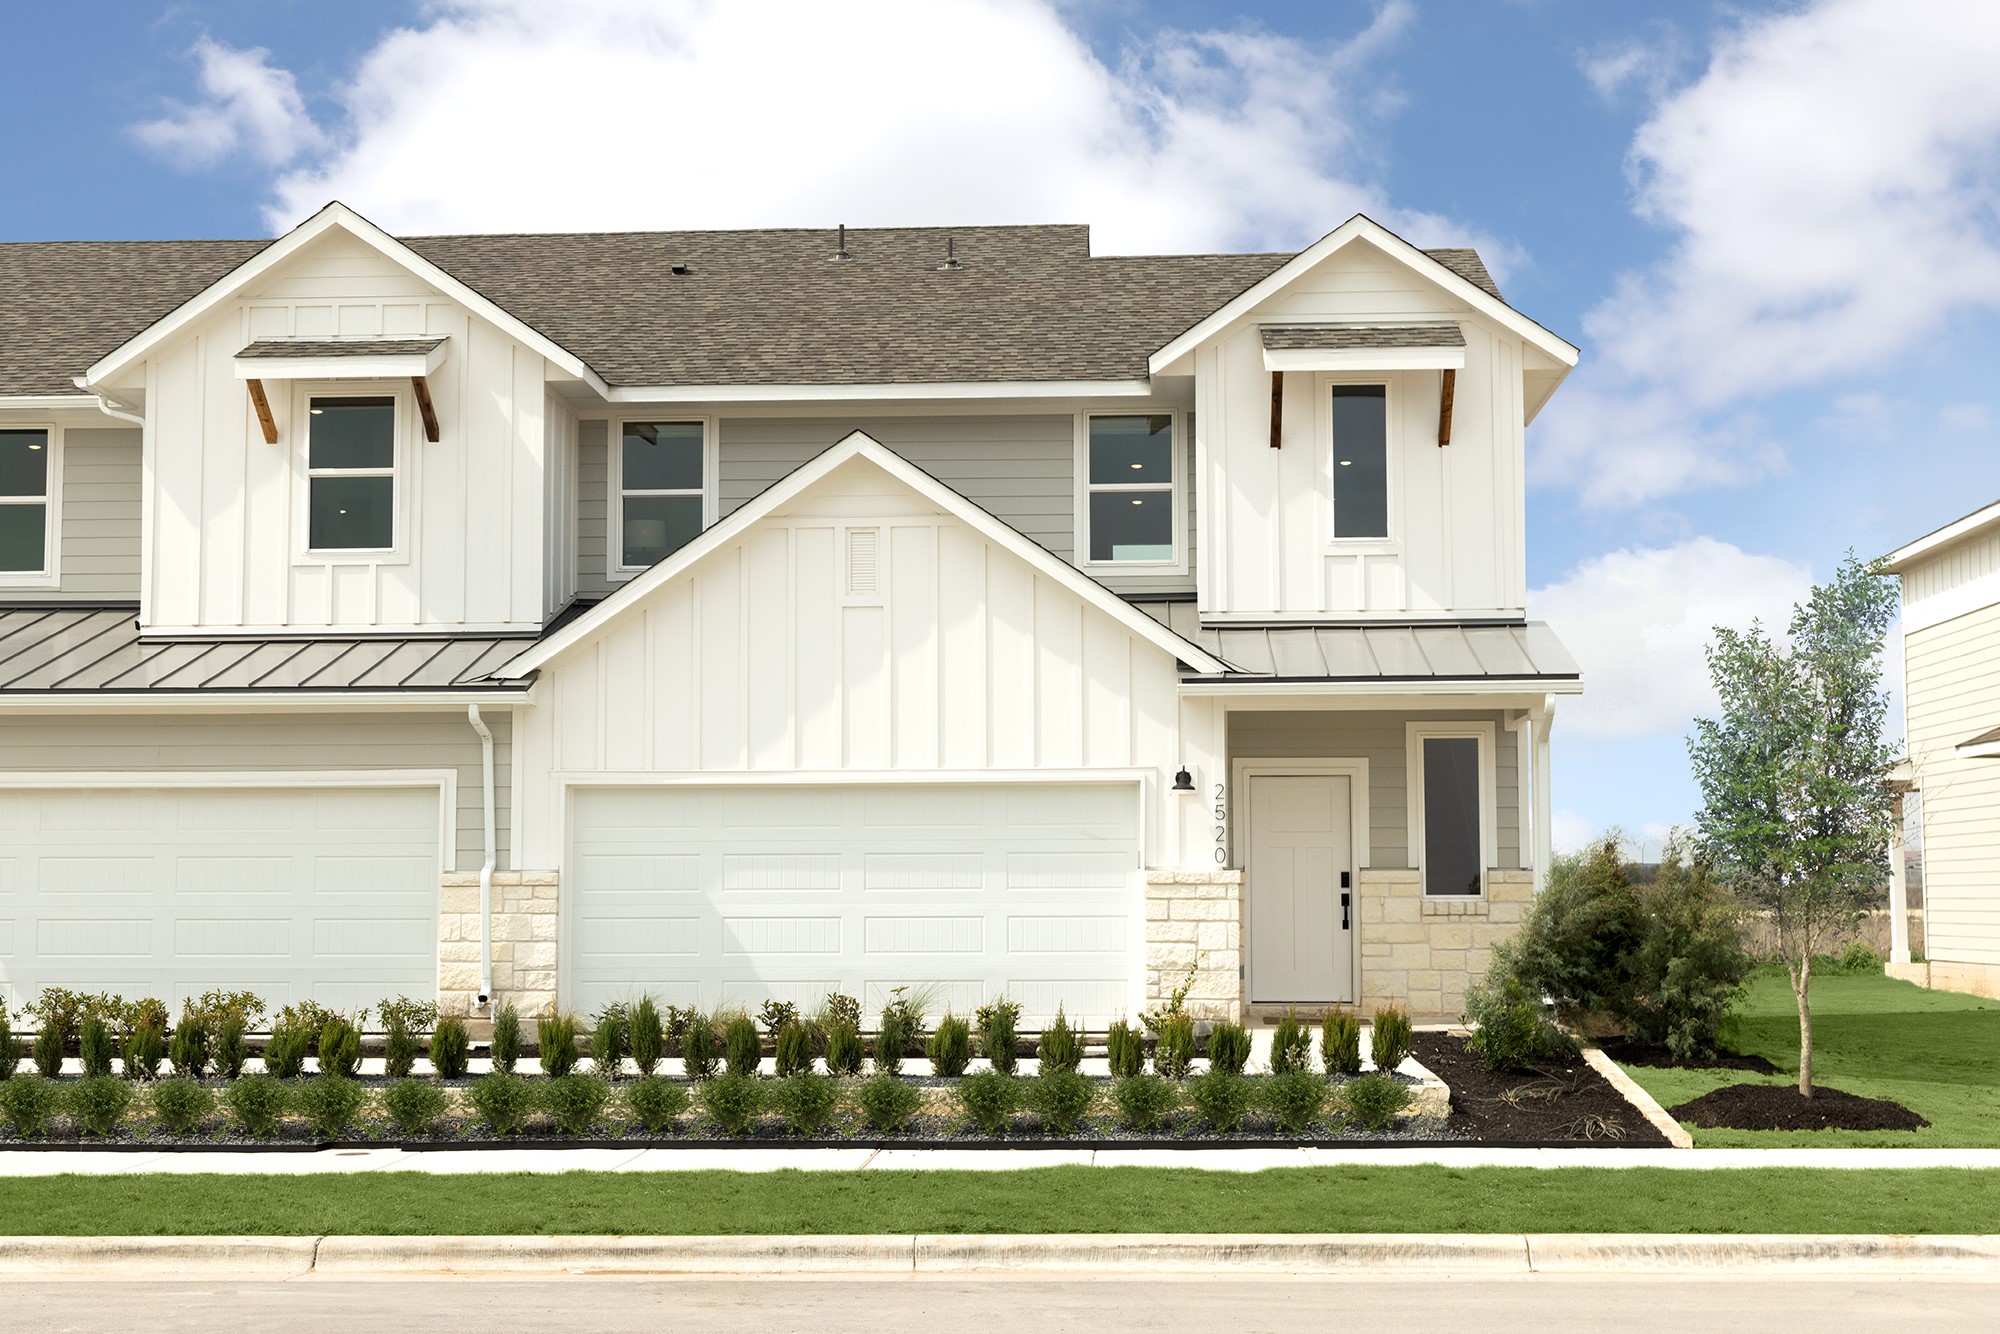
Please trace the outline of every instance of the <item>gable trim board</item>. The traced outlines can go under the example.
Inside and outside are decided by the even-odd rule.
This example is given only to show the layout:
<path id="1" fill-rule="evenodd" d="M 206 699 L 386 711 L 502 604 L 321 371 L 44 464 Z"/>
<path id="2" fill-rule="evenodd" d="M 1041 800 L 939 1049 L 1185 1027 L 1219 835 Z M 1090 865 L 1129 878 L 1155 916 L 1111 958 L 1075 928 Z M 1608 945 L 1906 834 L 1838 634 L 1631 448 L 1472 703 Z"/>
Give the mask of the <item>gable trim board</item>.
<path id="1" fill-rule="evenodd" d="M 1068 563 L 1060 560 L 858 430 L 711 527 L 672 556 L 639 575 L 601 603 L 500 670 L 507 680 L 519 680 L 598 631 L 608 622 L 715 551 L 741 538 L 755 523 L 770 516 L 845 463 L 863 458 L 944 512 L 1016 556 L 1131 631 L 1199 672 L 1226 673 L 1229 665 L 1171 631 Z"/>

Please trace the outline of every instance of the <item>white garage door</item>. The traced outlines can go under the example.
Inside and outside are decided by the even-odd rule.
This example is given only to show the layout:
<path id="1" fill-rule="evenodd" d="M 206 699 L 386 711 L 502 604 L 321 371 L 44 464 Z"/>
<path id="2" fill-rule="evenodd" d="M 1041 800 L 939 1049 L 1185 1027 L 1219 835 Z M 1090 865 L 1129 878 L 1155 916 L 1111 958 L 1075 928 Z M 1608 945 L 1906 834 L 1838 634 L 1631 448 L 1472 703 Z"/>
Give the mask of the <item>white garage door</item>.
<path id="1" fill-rule="evenodd" d="M 430 788 L 0 790 L 0 986 L 19 1002 L 47 985 L 167 999 L 171 1003 L 214 987 L 254 990 L 274 1006 L 307 997 L 345 1009 L 397 994 L 435 995 L 441 797 Z"/>
<path id="2" fill-rule="evenodd" d="M 1136 789 L 1129 784 L 1075 784 L 578 789 L 575 795 L 564 992 L 566 1003 L 584 1011 L 645 992 L 678 1004 L 758 1003 L 773 996 L 805 1005 L 834 990 L 859 997 L 872 1017 L 900 984 L 929 983 L 960 1014 L 1003 992 L 1022 1003 L 1031 1020 L 1065 1009 L 1099 1024 L 1127 1010 L 1135 968 L 1138 847 Z"/>

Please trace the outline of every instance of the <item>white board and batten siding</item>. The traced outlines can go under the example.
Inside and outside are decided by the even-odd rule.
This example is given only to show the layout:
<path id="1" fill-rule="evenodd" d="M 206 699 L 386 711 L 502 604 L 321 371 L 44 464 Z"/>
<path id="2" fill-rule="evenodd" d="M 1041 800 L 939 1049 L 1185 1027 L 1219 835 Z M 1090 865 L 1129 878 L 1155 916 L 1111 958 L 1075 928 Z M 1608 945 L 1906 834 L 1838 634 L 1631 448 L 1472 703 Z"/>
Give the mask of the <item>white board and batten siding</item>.
<path id="1" fill-rule="evenodd" d="M 151 629 L 223 632 L 344 627 L 538 629 L 546 602 L 544 477 L 546 368 L 543 358 L 357 241 L 330 234 L 276 270 L 253 292 L 225 306 L 159 350 L 147 366 L 147 417 L 153 453 L 146 472 L 145 599 Z M 401 394 L 400 547 L 394 554 L 332 558 L 305 554 L 303 399 L 288 383 L 267 384 L 280 442 L 267 445 L 232 357 L 254 339 L 447 336 L 449 353 L 429 380 L 442 438 L 426 442 L 405 382 L 344 382 L 330 392 Z"/>
<path id="2" fill-rule="evenodd" d="M 1369 245 L 1359 242 L 1336 253 L 1197 349 L 1194 366 L 1203 411 L 1197 424 L 1197 522 L 1205 614 L 1250 616 L 1522 615 L 1525 604 L 1522 354 L 1520 340 Z M 1452 443 L 1437 446 L 1441 373 L 1435 370 L 1356 374 L 1288 373 L 1283 386 L 1283 448 L 1270 447 L 1271 374 L 1264 368 L 1261 325 L 1290 323 L 1401 323 L 1455 320 L 1466 334 L 1466 366 L 1457 372 Z M 1390 536 L 1386 541 L 1332 542 L 1329 386 L 1338 381 L 1388 384 Z"/>
<path id="3" fill-rule="evenodd" d="M 1955 747 L 2000 725 L 2000 593 L 1994 593 L 1982 607 L 1911 629 L 1905 636 L 1907 752 L 1921 795 L 1922 838 L 1924 850 L 1925 953 L 1934 961 L 2000 966 L 2000 760 L 1960 756 Z M 1930 598 L 1906 604 L 1906 615 L 1928 621 L 1926 604 L 1965 585 L 1937 578 Z M 1958 561 L 1967 580 L 1980 578 L 1977 553 Z M 1907 590 L 1923 568 L 1902 575 Z"/>

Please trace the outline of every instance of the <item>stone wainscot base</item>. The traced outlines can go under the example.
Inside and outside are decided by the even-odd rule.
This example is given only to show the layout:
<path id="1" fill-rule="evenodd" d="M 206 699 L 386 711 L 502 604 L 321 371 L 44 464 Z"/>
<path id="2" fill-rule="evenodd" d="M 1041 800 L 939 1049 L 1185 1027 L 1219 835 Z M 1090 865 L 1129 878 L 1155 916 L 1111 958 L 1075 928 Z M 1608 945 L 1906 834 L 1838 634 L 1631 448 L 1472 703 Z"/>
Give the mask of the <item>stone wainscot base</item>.
<path id="1" fill-rule="evenodd" d="M 559 904 L 557 872 L 509 871 L 493 873 L 491 894 L 493 990 L 493 1008 L 511 1004 L 527 1019 L 556 1008 L 557 996 Z M 441 888 L 439 1000 L 444 1013 L 485 1017 L 478 1003 L 480 976 L 480 921 L 478 872 L 456 872 L 443 875 Z"/>
<path id="2" fill-rule="evenodd" d="M 1195 1018 L 1215 1022 L 1242 1022 L 1243 1014 L 1241 915 L 1243 872 L 1220 868 L 1210 871 L 1148 871 L 1146 888 L 1145 991 L 1147 1008 L 1161 1006 L 1187 979 L 1190 968 L 1196 969 L 1184 1006 Z"/>

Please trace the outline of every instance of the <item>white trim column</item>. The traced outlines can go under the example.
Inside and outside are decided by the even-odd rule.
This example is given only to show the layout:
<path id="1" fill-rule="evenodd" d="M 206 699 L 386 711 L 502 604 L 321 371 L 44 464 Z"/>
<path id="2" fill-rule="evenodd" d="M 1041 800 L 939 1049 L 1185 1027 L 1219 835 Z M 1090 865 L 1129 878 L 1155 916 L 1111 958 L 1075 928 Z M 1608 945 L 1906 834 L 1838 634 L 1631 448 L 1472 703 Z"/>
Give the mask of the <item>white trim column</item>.
<path id="1" fill-rule="evenodd" d="M 1908 927 L 1908 899 L 1905 845 L 1906 835 L 1905 810 L 1905 794 L 1898 792 L 1892 799 L 1892 822 L 1889 845 L 1890 867 L 1890 962 L 1895 965 L 1912 963 Z"/>
<path id="2" fill-rule="evenodd" d="M 1533 766 L 1533 883 L 1536 894 L 1544 888 L 1552 855 L 1552 792 L 1550 758 L 1550 735 L 1553 723 L 1554 702 L 1548 698 L 1536 713 L 1533 722 L 1534 761 Z"/>

